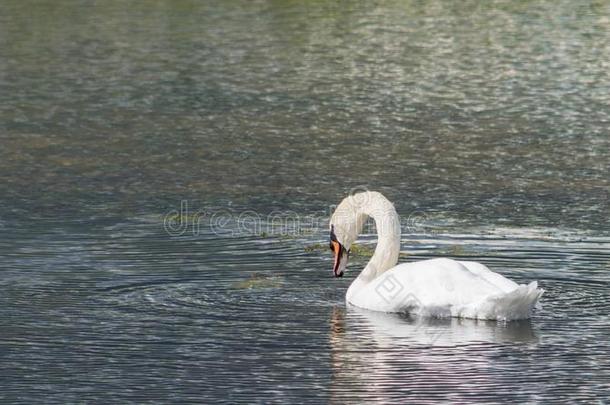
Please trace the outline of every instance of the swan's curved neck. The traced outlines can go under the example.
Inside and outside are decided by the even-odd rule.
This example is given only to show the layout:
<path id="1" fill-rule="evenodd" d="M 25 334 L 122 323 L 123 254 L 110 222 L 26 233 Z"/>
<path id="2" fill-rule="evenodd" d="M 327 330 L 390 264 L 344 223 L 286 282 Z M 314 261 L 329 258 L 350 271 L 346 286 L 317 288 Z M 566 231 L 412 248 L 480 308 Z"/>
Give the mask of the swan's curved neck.
<path id="1" fill-rule="evenodd" d="M 374 218 L 378 236 L 378 242 L 374 254 L 364 269 L 352 284 L 348 290 L 347 295 L 348 300 L 351 295 L 387 270 L 395 266 L 398 260 L 400 249 L 400 239 L 401 235 L 400 226 L 400 219 L 392 203 L 380 194 L 376 193 L 373 193 L 359 206 L 357 211 L 359 215 L 366 215 Z"/>

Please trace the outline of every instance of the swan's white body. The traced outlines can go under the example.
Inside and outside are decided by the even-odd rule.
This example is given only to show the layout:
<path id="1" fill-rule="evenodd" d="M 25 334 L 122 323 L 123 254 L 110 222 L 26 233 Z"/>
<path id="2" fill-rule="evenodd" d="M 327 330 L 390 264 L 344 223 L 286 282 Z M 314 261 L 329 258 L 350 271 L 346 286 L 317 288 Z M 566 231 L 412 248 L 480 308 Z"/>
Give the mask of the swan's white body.
<path id="1" fill-rule="evenodd" d="M 543 291 L 538 289 L 535 281 L 527 285 L 520 285 L 496 273 L 479 263 L 442 258 L 396 265 L 400 249 L 400 229 L 399 218 L 392 204 L 378 192 L 363 192 L 346 198 L 342 201 L 331 218 L 331 229 L 337 240 L 346 250 L 342 260 L 335 260 L 341 271 L 347 262 L 347 251 L 360 232 L 367 216 L 375 218 L 379 241 L 373 256 L 365 268 L 349 287 L 346 297 L 348 303 L 364 309 L 387 312 L 407 312 L 423 316 L 454 317 L 500 320 L 524 319 L 529 317 Z"/>

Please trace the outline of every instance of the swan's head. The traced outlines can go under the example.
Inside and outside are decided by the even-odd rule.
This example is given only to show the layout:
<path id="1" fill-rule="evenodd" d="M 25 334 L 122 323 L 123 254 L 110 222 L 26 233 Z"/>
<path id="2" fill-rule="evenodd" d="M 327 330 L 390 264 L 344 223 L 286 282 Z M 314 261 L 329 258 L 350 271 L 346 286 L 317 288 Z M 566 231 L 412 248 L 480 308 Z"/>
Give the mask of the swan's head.
<path id="1" fill-rule="evenodd" d="M 342 277 L 346 269 L 348 261 L 351 246 L 356 240 L 363 227 L 366 218 L 365 214 L 361 212 L 360 208 L 353 196 L 349 196 L 342 201 L 337 207 L 330 220 L 330 248 L 334 255 L 333 273 L 335 277 Z"/>
<path id="2" fill-rule="evenodd" d="M 330 247 L 334 255 L 333 273 L 335 277 L 340 277 L 344 274 L 347 264 L 351 247 L 361 232 L 368 217 L 375 218 L 375 227 L 378 233 L 380 241 L 383 240 L 385 248 L 390 250 L 381 250 L 376 264 L 379 271 L 388 269 L 396 264 L 400 247 L 400 220 L 392 203 L 379 192 L 369 191 L 364 191 L 352 194 L 343 199 L 336 208 L 330 219 Z M 379 250 L 376 249 L 376 256 Z"/>
<path id="3" fill-rule="evenodd" d="M 346 268 L 349 256 L 350 250 L 349 246 L 346 247 L 345 243 L 340 242 L 338 237 L 335 231 L 335 227 L 331 223 L 330 236 L 330 248 L 334 255 L 333 273 L 335 277 L 342 277 Z"/>

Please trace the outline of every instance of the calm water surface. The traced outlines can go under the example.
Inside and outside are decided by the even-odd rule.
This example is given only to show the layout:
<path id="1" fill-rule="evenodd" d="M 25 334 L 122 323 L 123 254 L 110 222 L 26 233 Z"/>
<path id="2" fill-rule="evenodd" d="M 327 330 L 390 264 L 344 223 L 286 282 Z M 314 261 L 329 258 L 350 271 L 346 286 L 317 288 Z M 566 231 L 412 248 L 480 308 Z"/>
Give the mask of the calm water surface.
<path id="1" fill-rule="evenodd" d="M 602 1 L 445 2 L 385 1 L 360 2 L 214 1 L 95 2 L 91 1 L 8 1 L 0 3 L 0 396 L 5 403 L 144 401 L 216 403 L 307 403 L 572 402 L 607 403 L 610 399 L 610 175 L 610 4 Z M 345 279 L 332 279 L 325 218 L 344 195 L 360 187 L 380 190 L 394 202 L 403 221 L 402 262 L 444 256 L 477 260 L 520 283 L 538 280 L 546 295 L 531 321 L 506 323 L 459 320 L 421 320 L 345 307 L 344 293 L 376 241 L 372 231 L 362 238 L 363 254 L 354 257 Z"/>

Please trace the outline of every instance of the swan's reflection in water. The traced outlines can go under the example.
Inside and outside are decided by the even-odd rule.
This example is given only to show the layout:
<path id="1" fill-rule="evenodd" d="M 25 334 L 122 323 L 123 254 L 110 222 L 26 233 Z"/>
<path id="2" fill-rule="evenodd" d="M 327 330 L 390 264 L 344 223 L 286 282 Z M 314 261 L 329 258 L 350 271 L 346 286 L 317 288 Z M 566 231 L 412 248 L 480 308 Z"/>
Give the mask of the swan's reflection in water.
<path id="1" fill-rule="evenodd" d="M 470 343 L 528 342 L 538 340 L 532 329 L 530 320 L 507 322 L 486 321 L 469 319 L 447 318 L 438 319 L 432 318 L 412 318 L 402 314 L 393 314 L 370 311 L 350 306 L 345 317 L 350 326 L 355 326 L 360 333 L 367 330 L 374 341 L 380 345 L 405 346 L 421 345 L 428 346 L 457 346 Z"/>
<path id="2" fill-rule="evenodd" d="M 507 322 L 481 321 L 465 319 L 414 319 L 403 315 L 374 312 L 352 307 L 343 308 L 337 307 L 332 312 L 330 333 L 332 377 L 330 392 L 331 402 L 342 403 L 347 399 L 363 401 L 399 402 L 435 403 L 439 400 L 466 401 L 474 399 L 474 392 L 480 397 L 483 393 L 498 395 L 497 390 L 506 387 L 501 374 L 493 366 L 494 359 L 501 355 L 500 350 L 507 345 L 529 345 L 539 342 L 530 321 Z"/>

